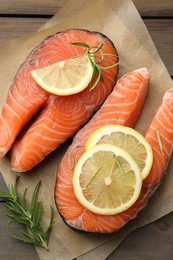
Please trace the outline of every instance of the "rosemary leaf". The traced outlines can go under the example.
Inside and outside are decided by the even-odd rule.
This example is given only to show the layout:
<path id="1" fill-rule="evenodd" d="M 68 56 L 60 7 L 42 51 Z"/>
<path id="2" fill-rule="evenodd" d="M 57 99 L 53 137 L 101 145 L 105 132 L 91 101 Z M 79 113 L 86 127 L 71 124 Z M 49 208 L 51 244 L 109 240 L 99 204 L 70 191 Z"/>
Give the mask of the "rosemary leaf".
<path id="1" fill-rule="evenodd" d="M 102 59 L 98 62 L 97 63 L 98 65 L 102 63 L 104 60 L 104 55 L 102 49 L 99 50 L 100 54 L 99 54 L 101 58 Z"/>
<path id="2" fill-rule="evenodd" d="M 90 90 L 94 90 L 94 89 L 97 85 L 100 80 L 101 76 L 100 74 L 99 74 L 94 84 L 90 86 Z"/>
<path id="3" fill-rule="evenodd" d="M 100 74 L 100 81 L 104 82 L 104 79 L 101 73 Z"/>
<path id="4" fill-rule="evenodd" d="M 100 68 L 97 64 L 95 67 L 95 73 L 99 78 L 101 73 L 100 71 Z"/>
<path id="5" fill-rule="evenodd" d="M 10 214 L 8 214 L 6 215 L 14 221 L 12 222 L 14 222 L 18 223 L 23 224 L 28 227 L 30 227 L 30 223 L 28 222 L 29 221 L 24 218 L 26 217 L 22 217 Z"/>
<path id="6" fill-rule="evenodd" d="M 4 204 L 8 210 L 9 210 L 16 213 L 20 214 L 20 209 L 16 206 L 18 205 L 13 205 L 13 202 L 9 201 L 10 202 L 5 202 L 5 204 Z"/>
<path id="7" fill-rule="evenodd" d="M 10 233 L 11 236 L 16 239 L 22 242 L 27 243 L 33 244 L 33 239 L 27 239 L 23 237 L 20 237 L 19 235 L 12 233 Z"/>
<path id="8" fill-rule="evenodd" d="M 0 191 L 0 198 L 6 199 L 10 199 L 11 197 L 12 196 L 7 193 L 3 192 Z"/>
<path id="9" fill-rule="evenodd" d="M 95 173 L 90 180 L 87 185 L 86 188 L 88 188 L 88 187 L 92 182 L 98 174 L 102 168 L 101 166 Z"/>
<path id="10" fill-rule="evenodd" d="M 39 227 L 41 218 L 42 208 L 42 203 L 40 202 L 38 202 L 36 206 L 36 211 L 35 209 L 36 214 L 34 216 L 35 220 L 34 218 L 35 226 L 35 227 Z"/>
<path id="11" fill-rule="evenodd" d="M 161 152 L 162 156 L 164 156 L 163 147 L 160 136 L 159 130 L 157 129 L 155 129 L 158 142 L 159 148 Z"/>
<path id="12" fill-rule="evenodd" d="M 121 174 L 124 178 L 125 175 L 124 172 L 118 159 L 116 155 L 115 154 L 113 155 L 117 164 Z"/>
<path id="13" fill-rule="evenodd" d="M 49 240 L 50 232 L 53 225 L 54 224 L 56 223 L 54 222 L 53 221 L 53 209 L 51 205 L 51 209 L 50 220 L 49 224 L 45 232 L 45 237 L 47 241 Z"/>
<path id="14" fill-rule="evenodd" d="M 31 203 L 31 209 L 30 207 L 31 216 L 33 214 L 35 206 L 37 195 L 39 189 L 41 184 L 41 181 L 39 181 L 34 190 Z"/>
<path id="15" fill-rule="evenodd" d="M 96 65 L 91 57 L 89 55 L 89 59 L 93 69 L 93 71 L 90 83 L 90 88 L 93 86 L 91 85 L 95 74 L 95 69 Z"/>
<path id="16" fill-rule="evenodd" d="M 28 232 L 25 231 L 21 229 L 19 231 L 28 238 L 31 238 L 29 239 L 34 240 L 35 239 L 33 235 L 28 233 Z"/>
<path id="17" fill-rule="evenodd" d="M 73 170 L 75 165 L 75 161 L 74 152 L 71 157 L 71 165 L 70 170 Z"/>
<path id="18" fill-rule="evenodd" d="M 10 193 L 12 197 L 16 202 L 17 198 L 17 184 L 19 180 L 20 177 L 18 176 L 17 175 L 14 185 L 11 185 L 11 188 Z"/>
<path id="19" fill-rule="evenodd" d="M 72 45 L 75 45 L 87 48 L 89 49 L 91 47 L 85 43 L 81 42 L 71 42 Z"/>
<path id="20" fill-rule="evenodd" d="M 101 66 L 100 65 L 100 69 L 105 70 L 112 68 L 118 65 L 120 62 L 116 62 L 118 63 L 108 66 L 103 67 Z"/>
<path id="21" fill-rule="evenodd" d="M 27 207 L 25 205 L 25 199 L 27 191 L 27 187 L 24 192 L 21 200 L 21 204 L 23 208 Z"/>
<path id="22" fill-rule="evenodd" d="M 42 247 L 47 249 L 45 245 L 44 247 L 42 244 L 40 246 L 40 242 L 38 238 L 36 239 L 34 235 L 32 236 L 31 236 L 23 230 L 20 230 L 20 232 L 24 235 L 22 236 L 17 235 L 19 234 L 9 233 L 13 238 L 25 243 L 27 243 L 37 246 Z"/>
<path id="23" fill-rule="evenodd" d="M 102 54 L 99 53 L 94 55 L 95 57 L 100 56 L 105 56 L 103 57 L 107 56 L 116 57 L 118 58 L 118 56 L 114 54 L 105 53 L 103 54 Z M 103 53 L 103 52 L 102 51 L 102 53 Z"/>
<path id="24" fill-rule="evenodd" d="M 95 47 L 97 49 L 94 51 L 89 50 L 89 54 L 92 55 L 98 52 L 99 50 L 100 52 L 101 47 L 102 49 L 103 44 L 104 43 L 97 45 L 99 46 L 92 46 L 89 48 L 94 48 Z"/>

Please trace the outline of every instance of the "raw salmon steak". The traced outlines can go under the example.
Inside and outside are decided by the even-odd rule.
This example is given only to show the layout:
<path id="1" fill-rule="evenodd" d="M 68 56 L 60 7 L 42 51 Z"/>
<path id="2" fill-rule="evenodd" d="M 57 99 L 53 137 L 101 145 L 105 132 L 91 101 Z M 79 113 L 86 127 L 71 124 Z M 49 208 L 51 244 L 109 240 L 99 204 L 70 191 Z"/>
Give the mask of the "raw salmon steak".
<path id="1" fill-rule="evenodd" d="M 4 156 L 12 146 L 11 159 L 12 169 L 16 171 L 22 172 L 30 170 L 46 156 L 76 132 L 92 115 L 101 105 L 106 98 L 111 92 L 114 86 L 118 70 L 118 66 L 103 71 L 102 74 L 104 80 L 99 82 L 95 89 L 92 92 L 88 87 L 80 93 L 74 95 L 63 97 L 50 94 L 39 87 L 32 77 L 30 71 L 44 67 L 59 61 L 65 60 L 78 55 L 84 52 L 84 47 L 72 45 L 71 42 L 82 42 L 92 46 L 96 46 L 103 44 L 102 48 L 103 54 L 114 54 L 111 56 L 105 56 L 101 66 L 106 66 L 114 64 L 118 62 L 117 52 L 113 44 L 105 35 L 96 32 L 92 32 L 85 30 L 75 29 L 71 29 L 66 31 L 58 33 L 45 39 L 42 43 L 33 50 L 18 71 L 10 90 L 5 104 L 0 115 L 0 157 Z M 37 115 L 35 120 L 25 133 L 21 139 L 15 140 L 21 130 L 35 115 Z M 96 57 L 98 60 L 100 57 Z"/>
<path id="2" fill-rule="evenodd" d="M 108 124 L 118 124 L 133 127 L 140 113 L 148 92 L 150 75 L 147 69 L 142 68 L 125 75 L 118 81 L 113 91 L 102 106 L 90 121 L 84 128 L 80 130 L 74 138 L 72 145 L 68 149 L 63 158 L 58 168 L 55 189 L 55 200 L 58 211 L 68 225 L 75 229 L 89 232 L 110 233 L 116 231 L 128 221 L 131 217 L 129 209 L 129 214 L 123 214 L 123 217 L 119 214 L 111 216 L 105 216 L 93 213 L 82 206 L 75 196 L 72 182 L 74 165 L 73 169 L 71 168 L 72 162 L 76 164 L 81 156 L 85 151 L 85 144 L 92 132 L 101 127 Z"/>

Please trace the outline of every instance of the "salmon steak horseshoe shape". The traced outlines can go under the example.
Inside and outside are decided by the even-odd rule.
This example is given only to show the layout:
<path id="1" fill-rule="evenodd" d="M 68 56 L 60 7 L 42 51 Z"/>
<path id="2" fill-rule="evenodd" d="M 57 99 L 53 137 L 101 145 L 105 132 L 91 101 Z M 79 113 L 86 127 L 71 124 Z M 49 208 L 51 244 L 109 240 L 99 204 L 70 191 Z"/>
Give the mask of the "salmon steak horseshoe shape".
<path id="1" fill-rule="evenodd" d="M 11 158 L 12 169 L 16 171 L 23 172 L 30 170 L 41 161 L 49 154 L 76 132 L 92 115 L 94 111 L 96 111 L 111 92 L 114 86 L 118 70 L 118 66 L 103 70 L 102 74 L 103 80 L 99 81 L 95 89 L 91 91 L 88 87 L 81 92 L 77 94 L 66 96 L 59 96 L 51 94 L 42 89 L 34 80 L 31 75 L 31 71 L 45 67 L 54 63 L 69 59 L 84 52 L 84 47 L 70 44 L 73 42 L 83 42 L 90 46 L 98 46 L 102 43 L 102 50 L 103 54 L 114 54 L 112 55 L 105 55 L 101 66 L 108 66 L 117 63 L 118 59 L 116 50 L 112 42 L 104 34 L 78 29 L 70 29 L 56 34 L 47 38 L 38 46 L 32 51 L 17 73 L 8 95 L 6 102 L 3 107 L 0 116 L 0 157 L 4 156 L 12 147 Z M 22 138 L 16 138 L 21 130 L 36 114 L 36 119 L 25 133 Z"/>

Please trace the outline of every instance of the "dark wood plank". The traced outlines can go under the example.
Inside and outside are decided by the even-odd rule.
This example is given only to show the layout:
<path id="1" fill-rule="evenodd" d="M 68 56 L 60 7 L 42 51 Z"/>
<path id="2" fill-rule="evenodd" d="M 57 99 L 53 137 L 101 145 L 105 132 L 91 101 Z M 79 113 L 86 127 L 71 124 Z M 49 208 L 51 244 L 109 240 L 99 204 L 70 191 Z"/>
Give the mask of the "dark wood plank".
<path id="1" fill-rule="evenodd" d="M 0 259 L 11 260 L 21 260 L 25 259 L 26 260 L 30 260 L 32 255 L 32 260 L 39 260 L 39 258 L 34 247 L 31 245 L 24 243 L 19 242 L 21 241 L 16 240 L 9 235 L 7 228 L 7 223 L 9 219 L 6 217 L 5 212 L 1 212 L 0 219 Z M 23 228 L 23 226 L 17 224 L 13 224 L 12 227 L 13 232 L 17 232 L 20 228 Z M 2 202 L 1 204 L 0 202 L 0 211 L 4 210 L 5 209 Z M 0 186 L 2 186 L 2 181 L 1 184 Z"/>
<path id="2" fill-rule="evenodd" d="M 173 75 L 173 47 L 172 49 L 173 43 L 173 19 L 144 19 L 144 21 L 149 31 L 158 51 L 169 72 L 172 77 Z M 49 19 L 47 18 L 23 18 L 1 17 L 0 20 L 0 43 L 4 43 L 16 37 L 22 36 L 36 31 L 37 30 Z"/>
<path id="3" fill-rule="evenodd" d="M 173 213 L 171 213 L 166 216 L 160 219 L 153 223 L 146 226 L 135 231 L 128 237 L 124 241 L 106 260 L 115 260 L 113 259 L 120 260 L 148 260 L 153 259 L 162 260 L 164 259 L 169 260 L 173 260 L 173 220 L 172 222 L 173 217 Z"/>
<path id="4" fill-rule="evenodd" d="M 173 19 L 144 19 L 144 23 L 145 23 L 148 29 L 152 39 L 157 49 L 159 54 L 161 57 L 171 76 L 173 76 L 173 30 Z M 173 16 L 173 11 L 172 14 Z"/>
<path id="5" fill-rule="evenodd" d="M 6 185 L 0 172 L 0 191 L 2 191 L 6 192 L 8 190 Z"/>
<path id="6" fill-rule="evenodd" d="M 147 0 L 143 1 L 139 0 L 133 0 L 133 1 L 141 16 L 145 16 L 150 17 L 150 16 L 155 17 L 172 17 L 173 15 L 173 1 L 171 0 Z"/>
<path id="7" fill-rule="evenodd" d="M 14 0 L 0 0 L 0 14 L 23 14 L 48 15 L 52 15 L 56 13 L 68 0 L 43 0 L 36 0 L 38 1 L 32 0 L 15 0 L 15 4 L 14 5 Z"/>
<path id="8" fill-rule="evenodd" d="M 0 172 L 0 191 L 7 192 L 8 190 L 6 185 Z M 4 201 L 1 197 L 0 199 L 0 203 L 4 202 Z M 0 224 L 1 227 L 1 222 Z M 0 220 L 1 221 L 1 217 Z"/>
<path id="9" fill-rule="evenodd" d="M 30 33 L 37 31 L 48 19 L 49 18 L 17 18 L 19 17 L 13 18 L 9 17 L 9 18 L 0 17 L 0 43 L 4 43 L 17 37 L 23 36 Z"/>
<path id="10" fill-rule="evenodd" d="M 14 5 L 14 0 L 0 0 L 0 14 L 26 14 L 47 15 L 52 15 L 60 9 L 68 0 L 43 0 L 45 1 L 40 0 L 34 1 L 36 0 L 15 0 L 15 4 Z M 171 0 L 163 0 L 165 1 L 157 0 L 147 0 L 143 1 L 139 0 L 133 0 L 134 3 L 142 16 L 164 16 L 171 17 L 173 12 L 173 1 Z M 78 0 L 76 0 L 77 3 Z"/>

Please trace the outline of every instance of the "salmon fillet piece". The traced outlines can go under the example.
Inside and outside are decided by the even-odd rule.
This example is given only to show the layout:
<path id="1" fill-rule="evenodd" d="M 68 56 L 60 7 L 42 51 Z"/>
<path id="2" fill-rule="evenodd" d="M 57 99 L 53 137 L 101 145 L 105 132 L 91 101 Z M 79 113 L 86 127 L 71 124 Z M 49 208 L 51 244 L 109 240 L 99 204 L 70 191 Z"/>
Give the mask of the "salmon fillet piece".
<path id="1" fill-rule="evenodd" d="M 142 188 L 140 195 L 138 199 L 132 207 L 118 215 L 114 217 L 113 222 L 109 225 L 113 225 L 114 220 L 117 224 L 119 218 L 123 225 L 118 225 L 114 227 L 115 231 L 119 230 L 122 226 L 132 219 L 136 217 L 139 212 L 145 207 L 149 199 L 158 187 L 166 171 L 167 166 L 172 152 L 173 134 L 173 88 L 166 91 L 163 97 L 163 100 L 146 133 L 145 137 L 151 145 L 153 152 L 153 164 L 150 172 L 146 179 L 143 180 Z M 160 137 L 161 143 L 160 147 L 156 131 L 158 131 Z"/>
<path id="2" fill-rule="evenodd" d="M 12 169 L 16 171 L 22 172 L 30 170 L 42 160 L 46 156 L 77 131 L 92 115 L 101 105 L 106 98 L 111 92 L 114 86 L 119 66 L 102 71 L 104 82 L 100 81 L 92 92 L 88 87 L 80 93 L 74 95 L 63 97 L 50 94 L 39 87 L 32 77 L 30 71 L 44 67 L 57 62 L 71 58 L 84 52 L 84 47 L 72 45 L 71 42 L 83 42 L 91 46 L 97 46 L 103 42 L 102 50 L 104 54 L 113 54 L 116 56 L 105 56 L 102 66 L 106 66 L 117 63 L 118 59 L 116 50 L 112 42 L 105 36 L 100 33 L 77 29 L 72 29 L 58 33 L 48 38 L 33 50 L 19 70 L 10 89 L 9 94 L 0 114 L 0 157 L 4 156 L 9 150 L 13 146 L 11 154 L 11 159 Z M 25 133 L 21 139 L 15 140 L 21 130 L 30 120 L 38 112 L 37 118 Z"/>
<path id="3" fill-rule="evenodd" d="M 123 214 L 124 218 L 119 214 L 111 216 L 105 216 L 93 213 L 82 206 L 74 195 L 72 180 L 73 176 L 73 170 L 71 168 L 73 157 L 74 159 L 75 165 L 84 152 L 86 142 L 92 132 L 101 127 L 108 124 L 118 124 L 133 127 L 140 113 L 148 92 L 150 75 L 147 69 L 143 68 L 124 75 L 119 81 L 118 81 L 113 91 L 103 105 L 86 126 L 77 133 L 73 140 L 72 144 L 68 149 L 61 162 L 58 168 L 55 189 L 55 203 L 60 214 L 68 225 L 75 229 L 90 232 L 110 233 L 116 231 L 130 219 L 130 214 Z"/>

